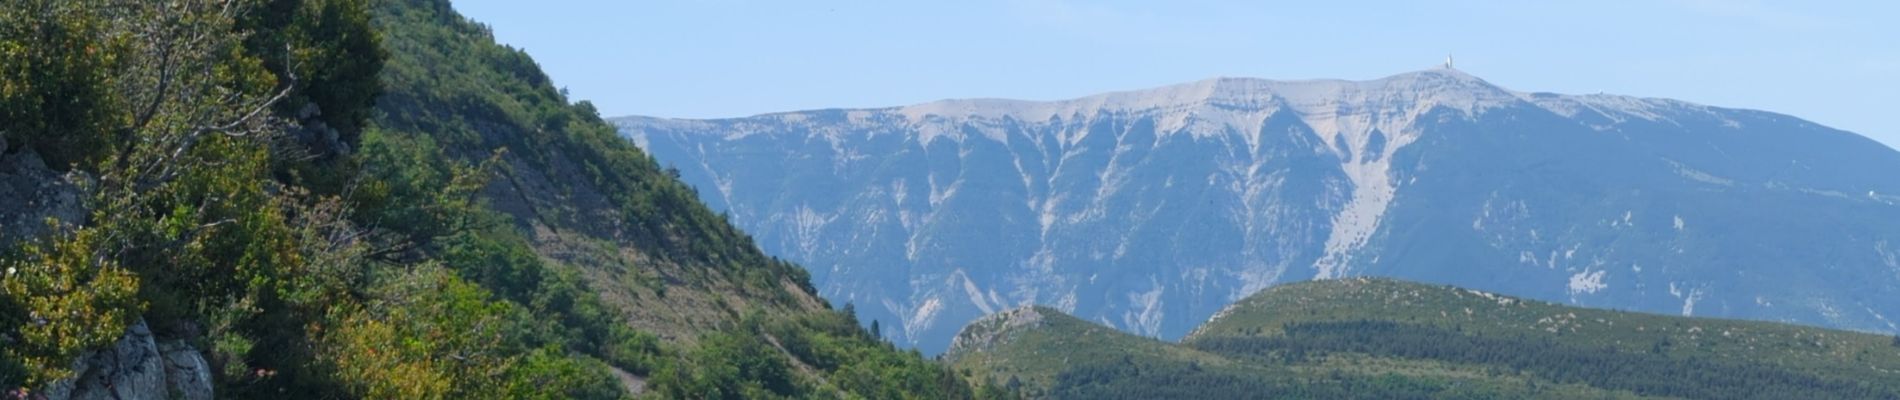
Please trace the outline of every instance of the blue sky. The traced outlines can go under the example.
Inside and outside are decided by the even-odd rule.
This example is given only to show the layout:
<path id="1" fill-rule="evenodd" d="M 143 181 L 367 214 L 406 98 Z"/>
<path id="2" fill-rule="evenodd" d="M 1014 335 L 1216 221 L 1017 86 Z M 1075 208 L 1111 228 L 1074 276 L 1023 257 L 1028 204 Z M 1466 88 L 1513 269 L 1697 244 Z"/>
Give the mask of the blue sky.
<path id="1" fill-rule="evenodd" d="M 1637 95 L 1786 113 L 1900 145 L 1900 1 L 1609 0 L 1579 1 L 1268 1 L 974 0 L 958 1 L 538 0 L 459 0 L 455 6 L 467 16 L 490 25 L 501 41 L 527 50 L 575 98 L 593 101 L 605 116 L 728 117 L 814 108 L 895 106 L 946 98 L 991 97 L 1048 100 L 1185 82 L 1220 76 L 1369 79 L 1436 66 L 1451 52 L 1461 69 L 1512 90 Z"/>

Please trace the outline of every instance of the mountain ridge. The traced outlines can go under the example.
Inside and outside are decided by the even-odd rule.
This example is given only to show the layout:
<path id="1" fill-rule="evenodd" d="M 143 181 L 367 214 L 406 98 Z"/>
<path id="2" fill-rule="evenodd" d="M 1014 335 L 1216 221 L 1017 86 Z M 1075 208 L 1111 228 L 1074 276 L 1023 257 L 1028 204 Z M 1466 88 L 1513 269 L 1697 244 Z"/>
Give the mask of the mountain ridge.
<path id="1" fill-rule="evenodd" d="M 865 111 L 897 111 L 916 122 L 951 110 L 981 110 L 994 112 L 997 108 L 1059 108 L 1063 106 L 1118 104 L 1121 111 L 1193 105 L 1259 102 L 1282 97 L 1279 93 L 1300 90 L 1311 92 L 1355 87 L 1362 88 L 1432 77 L 1457 82 L 1464 86 L 1488 88 L 1566 115 L 1579 111 L 1574 108 L 1591 106 L 1598 111 L 1633 111 L 1638 108 L 1668 107 L 1749 110 L 1744 108 L 1717 106 L 1669 98 L 1606 94 L 1573 94 L 1518 91 L 1506 88 L 1460 70 L 1441 67 L 1400 73 L 1372 79 L 1358 80 L 1331 78 L 1281 79 L 1241 76 L 1219 76 L 1188 82 L 1156 86 L 1141 89 L 1109 91 L 1097 94 L 1044 100 L 992 97 L 948 98 L 896 106 L 821 108 L 762 113 L 742 116 L 700 118 L 676 118 L 640 115 L 627 115 L 611 118 L 679 122 L 728 120 L 752 118 L 793 116 L 812 113 Z M 1185 99 L 1161 104 L 1130 99 L 1158 98 Z M 1572 102 L 1568 107 L 1559 107 L 1563 103 L 1547 100 L 1554 97 Z M 1261 93 L 1267 95 L 1267 99 L 1256 96 L 1238 96 L 1234 92 L 1246 94 Z M 949 112 L 950 115 L 966 115 L 970 112 Z M 1059 116 L 1065 113 L 1035 113 Z M 1131 108 L 1128 103 L 1140 104 Z"/>

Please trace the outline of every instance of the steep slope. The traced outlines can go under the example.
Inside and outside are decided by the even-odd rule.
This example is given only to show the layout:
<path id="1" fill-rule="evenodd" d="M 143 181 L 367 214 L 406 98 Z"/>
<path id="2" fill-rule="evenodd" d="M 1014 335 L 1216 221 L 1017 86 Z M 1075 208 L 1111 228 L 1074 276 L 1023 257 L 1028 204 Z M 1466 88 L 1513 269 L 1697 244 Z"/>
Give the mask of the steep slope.
<path id="1" fill-rule="evenodd" d="M 496 173 L 481 190 L 481 198 L 491 207 L 509 217 L 541 256 L 582 271 L 593 290 L 599 292 L 637 327 L 658 331 L 668 338 L 685 339 L 732 321 L 744 311 L 807 312 L 826 308 L 809 292 L 803 270 L 761 254 L 748 236 L 699 203 L 692 190 L 666 174 L 638 148 L 614 135 L 611 127 L 600 121 L 588 103 L 569 104 L 526 53 L 495 44 L 485 28 L 463 19 L 444 1 L 383 1 L 378 9 L 378 21 L 389 33 L 384 40 L 392 58 L 384 78 L 388 92 L 378 101 L 378 126 L 392 135 L 423 135 L 448 157 L 464 163 L 489 163 Z"/>
<path id="2" fill-rule="evenodd" d="M 1578 305 L 1796 322 L 1868 330 L 1893 330 L 1900 305 L 1874 300 L 1900 295 L 1900 226 L 1881 222 L 1900 219 L 1900 178 L 1878 172 L 1900 169 L 1900 153 L 1861 137 L 1783 115 L 1662 100 L 1600 95 L 1576 96 L 1509 91 L 1454 69 L 1405 73 L 1373 81 L 1280 81 L 1228 78 L 1060 101 L 950 100 L 896 108 L 804 111 L 709 121 L 630 117 L 615 120 L 621 130 L 701 190 L 701 198 L 759 236 L 766 251 L 813 267 L 814 281 L 827 299 L 860 304 L 870 318 L 901 322 L 893 338 L 929 351 L 941 350 L 961 322 L 1019 304 L 1043 304 L 1138 334 L 1176 339 L 1224 305 L 1272 284 L 1316 278 L 1374 275 L 1448 283 Z"/>
<path id="3" fill-rule="evenodd" d="M 1146 398 L 1157 396 L 1216 398 L 1390 398 L 1411 397 L 1520 398 L 1889 398 L 1900 394 L 1900 345 L 1893 337 L 1771 323 L 1671 316 L 1577 308 L 1466 289 L 1379 279 L 1350 278 L 1289 284 L 1268 289 L 1225 310 L 1178 345 L 1132 336 L 1068 317 L 1048 308 L 1025 308 L 985 317 L 965 328 L 946 358 L 978 379 L 1001 382 L 1034 398 Z"/>
<path id="4" fill-rule="evenodd" d="M 667 398 L 776 398 L 780 397 L 967 398 L 978 395 L 944 368 L 913 353 L 901 352 L 861 329 L 850 314 L 837 312 L 816 295 L 803 268 L 762 254 L 749 237 L 699 202 L 692 190 L 604 123 L 588 103 L 570 104 L 524 52 L 496 44 L 487 29 L 456 14 L 445 0 L 388 0 L 375 9 L 391 59 L 383 78 L 388 91 L 378 102 L 377 131 L 395 145 L 416 145 L 439 150 L 442 161 L 480 166 L 493 173 L 477 191 L 477 201 L 506 219 L 501 234 L 529 245 L 532 257 L 563 276 L 576 276 L 585 293 L 575 297 L 598 297 L 613 321 L 659 337 L 660 355 L 642 370 L 619 373 L 630 388 L 650 390 Z M 532 277 L 477 267 L 465 272 L 471 280 L 503 286 L 534 285 Z M 533 297 L 519 300 L 530 304 L 579 302 L 586 299 Z M 506 264 L 519 261 L 494 257 L 481 260 Z"/>

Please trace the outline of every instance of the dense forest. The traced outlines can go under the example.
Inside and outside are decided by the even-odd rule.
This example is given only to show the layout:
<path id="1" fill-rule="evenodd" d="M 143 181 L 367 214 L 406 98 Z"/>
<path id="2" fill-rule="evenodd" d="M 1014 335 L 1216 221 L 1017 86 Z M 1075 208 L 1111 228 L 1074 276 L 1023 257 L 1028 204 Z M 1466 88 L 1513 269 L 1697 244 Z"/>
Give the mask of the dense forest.
<path id="1" fill-rule="evenodd" d="M 1494 398 L 1886 399 L 1900 397 L 1900 347 L 1891 346 L 1892 337 L 1771 323 L 1683 317 L 1576 308 L 1456 288 L 1377 279 L 1341 279 L 1274 287 L 1236 303 L 1178 344 L 1136 337 L 1043 308 L 1007 312 L 973 324 L 958 336 L 959 346 L 946 356 L 964 374 L 1028 397 L 1093 399 L 1182 398 Z"/>
<path id="2" fill-rule="evenodd" d="M 973 386 L 941 365 L 884 342 L 814 295 L 805 270 L 760 253 L 749 237 L 697 202 L 691 189 L 613 131 L 586 102 L 572 103 L 524 52 L 496 44 L 487 28 L 459 16 L 445 0 L 7 0 L 0 19 L 0 183 L 47 190 L 14 192 L 26 205 L 1 211 L 0 247 L 0 384 L 13 397 L 74 396 L 90 387 L 81 375 L 152 373 L 87 363 L 143 338 L 206 363 L 215 397 L 418 398 L 967 398 L 1005 395 L 1000 389 Z"/>

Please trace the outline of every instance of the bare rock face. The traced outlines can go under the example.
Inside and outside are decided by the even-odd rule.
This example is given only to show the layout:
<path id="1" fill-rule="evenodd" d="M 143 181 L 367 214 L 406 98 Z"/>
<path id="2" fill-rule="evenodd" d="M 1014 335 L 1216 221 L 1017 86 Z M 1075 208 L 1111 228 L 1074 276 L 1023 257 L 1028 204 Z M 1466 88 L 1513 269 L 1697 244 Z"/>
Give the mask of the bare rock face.
<path id="1" fill-rule="evenodd" d="M 120 399 L 124 400 L 141 399 L 165 399 L 165 376 L 161 355 L 158 351 L 149 328 L 142 321 L 129 328 L 126 334 L 112 347 L 98 351 L 80 359 L 75 368 L 76 379 L 60 382 L 48 391 L 49 399 Z"/>
<path id="2" fill-rule="evenodd" d="M 84 174 L 76 172 L 63 174 L 47 167 L 39 156 L 30 150 L 14 154 L 4 154 L 4 144 L 0 144 L 0 246 L 8 246 L 17 242 L 49 233 L 51 228 L 46 222 L 49 218 L 68 224 L 82 220 L 85 215 L 82 205 L 78 183 L 88 179 Z"/>
<path id="3" fill-rule="evenodd" d="M 181 341 L 168 342 L 165 346 L 159 346 L 148 326 L 142 320 L 127 329 L 125 336 L 111 347 L 93 352 L 80 358 L 75 364 L 74 372 L 78 378 L 57 382 L 46 389 L 46 398 L 52 400 L 155 400 L 170 399 L 175 394 L 178 398 L 194 400 L 214 398 L 209 366 L 196 349 Z"/>
<path id="4" fill-rule="evenodd" d="M 199 351 L 183 341 L 171 341 L 158 346 L 163 358 L 167 383 L 179 400 L 209 400 L 214 398 L 212 387 L 212 368 Z"/>

